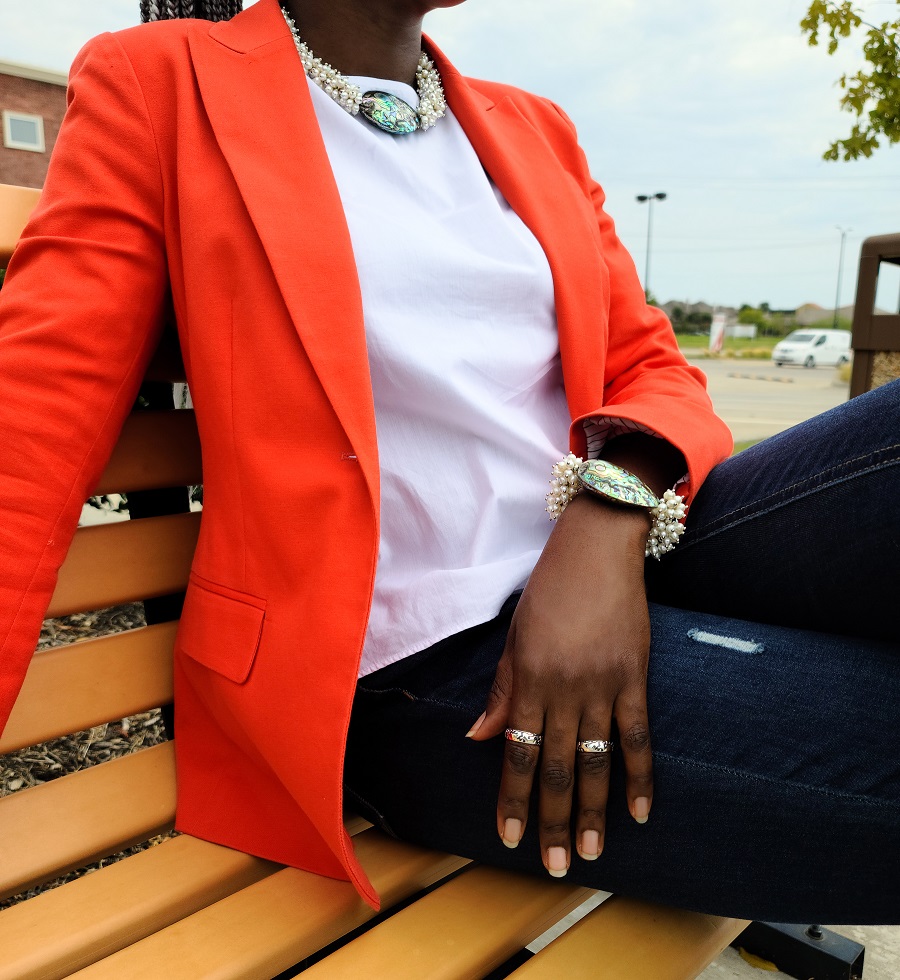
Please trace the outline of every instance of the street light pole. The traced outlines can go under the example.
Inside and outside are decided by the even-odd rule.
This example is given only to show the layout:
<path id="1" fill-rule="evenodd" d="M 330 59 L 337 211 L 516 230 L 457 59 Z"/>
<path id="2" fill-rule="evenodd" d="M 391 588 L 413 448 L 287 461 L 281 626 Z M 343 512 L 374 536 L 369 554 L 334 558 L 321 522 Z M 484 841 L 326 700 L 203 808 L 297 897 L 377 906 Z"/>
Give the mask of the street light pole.
<path id="1" fill-rule="evenodd" d="M 640 203 L 648 203 L 648 222 L 647 239 L 645 263 L 645 277 L 644 281 L 645 289 L 645 298 L 649 301 L 650 293 L 649 279 L 650 271 L 650 264 L 652 237 L 652 226 L 653 206 L 654 200 L 664 201 L 668 195 L 662 191 L 651 195 L 645 194 L 637 195 L 636 200 Z"/>
<path id="2" fill-rule="evenodd" d="M 838 329 L 838 322 L 842 284 L 845 240 L 847 235 L 853 228 L 843 228 L 839 226 L 835 226 L 841 235 L 839 261 L 835 307 L 833 317 L 833 328 Z"/>

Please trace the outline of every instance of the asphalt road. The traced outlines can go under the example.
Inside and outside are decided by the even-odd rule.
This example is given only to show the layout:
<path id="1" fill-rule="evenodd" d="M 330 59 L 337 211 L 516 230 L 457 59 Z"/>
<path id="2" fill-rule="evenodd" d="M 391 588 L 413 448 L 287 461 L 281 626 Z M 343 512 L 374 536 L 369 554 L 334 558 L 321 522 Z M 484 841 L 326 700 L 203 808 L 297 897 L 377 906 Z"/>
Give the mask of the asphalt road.
<path id="1" fill-rule="evenodd" d="M 729 426 L 736 441 L 763 439 L 841 403 L 848 398 L 848 384 L 839 382 L 835 368 L 820 367 L 811 369 L 786 365 L 780 368 L 768 361 L 732 359 L 692 359 L 688 358 L 707 375 L 710 395 L 716 410 Z"/>

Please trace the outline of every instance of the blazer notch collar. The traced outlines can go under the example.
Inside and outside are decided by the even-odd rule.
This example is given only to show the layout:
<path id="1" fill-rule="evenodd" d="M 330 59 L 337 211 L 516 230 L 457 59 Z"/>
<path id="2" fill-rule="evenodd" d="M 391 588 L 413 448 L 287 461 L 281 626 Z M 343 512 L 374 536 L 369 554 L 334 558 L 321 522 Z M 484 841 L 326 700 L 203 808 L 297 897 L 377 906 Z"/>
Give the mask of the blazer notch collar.
<path id="1" fill-rule="evenodd" d="M 278 0 L 259 0 L 256 4 L 246 9 L 228 21 L 215 22 L 209 30 L 209 37 L 225 47 L 239 54 L 247 54 L 277 42 L 290 39 L 289 31 L 283 18 Z"/>

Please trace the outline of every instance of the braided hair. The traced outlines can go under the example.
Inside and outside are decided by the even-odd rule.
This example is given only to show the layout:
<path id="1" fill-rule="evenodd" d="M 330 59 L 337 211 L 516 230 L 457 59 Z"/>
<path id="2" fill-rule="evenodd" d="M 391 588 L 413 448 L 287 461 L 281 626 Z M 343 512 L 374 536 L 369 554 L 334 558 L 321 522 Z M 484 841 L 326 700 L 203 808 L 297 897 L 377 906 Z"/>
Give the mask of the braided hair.
<path id="1" fill-rule="evenodd" d="M 141 21 L 146 22 L 169 19 L 197 18 L 212 21 L 229 20 L 242 10 L 243 0 L 140 0 Z"/>

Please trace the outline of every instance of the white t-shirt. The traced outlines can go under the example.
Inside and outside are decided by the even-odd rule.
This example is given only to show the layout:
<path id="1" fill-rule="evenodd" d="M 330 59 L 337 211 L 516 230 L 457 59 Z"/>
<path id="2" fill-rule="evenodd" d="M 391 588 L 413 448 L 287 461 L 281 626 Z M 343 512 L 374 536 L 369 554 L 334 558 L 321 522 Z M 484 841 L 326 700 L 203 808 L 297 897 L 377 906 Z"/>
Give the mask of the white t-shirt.
<path id="1" fill-rule="evenodd" d="M 376 419 L 381 478 L 381 537 L 373 600 L 360 673 L 365 674 L 425 648 L 443 638 L 494 617 L 509 594 L 524 585 L 553 527 L 543 507 L 552 465 L 567 451 L 570 419 L 564 397 L 551 271 L 541 246 L 491 182 L 452 112 L 429 131 L 394 137 L 345 112 L 312 82 L 308 83 L 349 226 L 361 288 Z M 363 90 L 386 90 L 417 106 L 416 91 L 400 82 L 353 77 Z"/>

